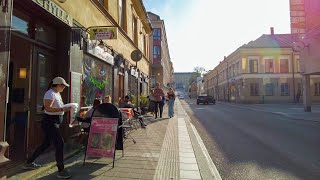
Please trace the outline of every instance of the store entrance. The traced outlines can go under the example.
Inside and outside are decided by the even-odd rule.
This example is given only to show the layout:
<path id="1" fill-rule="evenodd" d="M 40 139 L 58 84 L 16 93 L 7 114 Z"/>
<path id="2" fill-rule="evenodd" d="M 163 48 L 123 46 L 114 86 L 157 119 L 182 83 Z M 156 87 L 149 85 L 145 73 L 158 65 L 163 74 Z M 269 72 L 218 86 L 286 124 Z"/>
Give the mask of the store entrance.
<path id="1" fill-rule="evenodd" d="M 26 152 L 27 137 L 28 121 L 30 113 L 30 95 L 31 69 L 32 45 L 28 41 L 13 35 L 11 42 L 10 62 L 9 69 L 9 80 L 8 84 L 9 90 L 9 100 L 7 108 L 7 113 L 6 124 L 7 128 L 6 137 L 10 146 L 9 149 L 9 159 L 16 160 L 23 160 Z"/>

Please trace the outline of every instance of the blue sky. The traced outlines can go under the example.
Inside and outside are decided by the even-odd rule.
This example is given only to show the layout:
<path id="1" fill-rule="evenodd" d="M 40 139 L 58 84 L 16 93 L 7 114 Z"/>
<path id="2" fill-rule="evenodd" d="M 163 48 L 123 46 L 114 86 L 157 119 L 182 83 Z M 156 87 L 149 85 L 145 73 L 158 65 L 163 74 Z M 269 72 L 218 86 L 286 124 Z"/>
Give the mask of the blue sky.
<path id="1" fill-rule="evenodd" d="M 258 38 L 263 34 L 270 34 L 270 27 L 274 27 L 276 34 L 290 33 L 290 25 L 289 0 L 143 0 L 146 9 L 160 16 L 165 22 L 167 37 L 171 59 L 174 65 L 175 72 L 188 72 L 193 71 L 193 68 L 197 66 L 203 67 L 207 70 L 213 69 L 224 57 L 230 54 L 242 45 Z"/>

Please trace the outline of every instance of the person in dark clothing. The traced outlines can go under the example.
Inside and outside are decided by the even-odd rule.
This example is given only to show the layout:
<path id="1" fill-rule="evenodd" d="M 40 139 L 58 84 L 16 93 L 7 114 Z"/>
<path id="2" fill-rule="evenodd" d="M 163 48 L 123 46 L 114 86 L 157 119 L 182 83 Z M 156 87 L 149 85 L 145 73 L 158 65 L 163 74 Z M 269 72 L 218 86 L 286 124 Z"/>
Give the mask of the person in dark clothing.
<path id="1" fill-rule="evenodd" d="M 119 108 L 132 108 L 132 110 L 134 114 L 134 118 L 138 119 L 140 124 L 142 128 L 145 128 L 147 126 L 144 122 L 142 117 L 140 117 L 141 115 L 138 111 L 134 110 L 134 107 L 130 100 L 130 98 L 127 94 L 124 99 L 121 103 L 120 105 L 119 103 Z"/>
<path id="2" fill-rule="evenodd" d="M 34 163 L 35 159 L 43 153 L 49 147 L 52 142 L 55 147 L 55 153 L 58 170 L 58 177 L 66 179 L 71 177 L 68 171 L 65 170 L 64 166 L 63 157 L 63 153 L 64 141 L 61 133 L 59 129 L 61 122 L 62 124 L 64 112 L 68 112 L 72 109 L 71 107 L 63 108 L 64 103 L 63 102 L 60 94 L 65 88 L 69 86 L 64 79 L 60 77 L 55 77 L 52 81 L 49 86 L 50 87 L 45 94 L 43 99 L 44 105 L 44 117 L 41 126 L 45 135 L 44 141 L 35 151 L 32 155 L 27 161 L 23 167 L 23 169 L 36 169 L 42 166 Z"/>
<path id="3" fill-rule="evenodd" d="M 165 95 L 163 91 L 160 87 L 160 83 L 157 82 L 156 85 L 155 89 L 153 91 L 153 95 L 155 99 L 155 119 L 157 119 L 158 115 L 158 109 L 163 100 L 162 96 L 163 98 Z M 160 111 L 160 118 L 162 118 L 162 111 Z"/>

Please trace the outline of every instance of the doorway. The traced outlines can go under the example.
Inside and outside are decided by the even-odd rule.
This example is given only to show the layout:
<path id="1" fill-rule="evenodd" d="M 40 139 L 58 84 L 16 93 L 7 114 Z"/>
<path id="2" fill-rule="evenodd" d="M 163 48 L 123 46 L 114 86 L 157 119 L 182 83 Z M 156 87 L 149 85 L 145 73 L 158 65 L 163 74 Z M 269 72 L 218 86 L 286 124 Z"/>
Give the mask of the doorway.
<path id="1" fill-rule="evenodd" d="M 26 40 L 17 37 L 17 36 L 12 35 L 11 46 L 9 72 L 9 80 L 8 84 L 9 90 L 9 100 L 7 108 L 7 113 L 6 124 L 7 128 L 6 137 L 10 146 L 9 149 L 9 159 L 16 160 L 23 160 L 26 152 L 27 134 L 28 121 L 30 113 L 30 84 L 31 80 L 30 76 L 31 72 L 31 59 L 32 45 Z"/>

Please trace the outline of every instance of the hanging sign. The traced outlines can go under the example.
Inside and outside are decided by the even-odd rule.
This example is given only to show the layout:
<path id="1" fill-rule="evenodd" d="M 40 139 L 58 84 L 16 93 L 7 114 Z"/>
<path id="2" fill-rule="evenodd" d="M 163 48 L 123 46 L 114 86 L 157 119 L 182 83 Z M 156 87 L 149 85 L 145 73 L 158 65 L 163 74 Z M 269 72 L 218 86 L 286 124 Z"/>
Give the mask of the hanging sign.
<path id="1" fill-rule="evenodd" d="M 118 33 L 118 29 L 115 27 L 102 27 L 100 28 L 90 28 L 89 32 L 90 36 L 90 40 L 100 40 L 113 39 L 117 39 Z"/>
<path id="2" fill-rule="evenodd" d="M 110 118 L 96 117 L 92 117 L 92 120 L 90 128 L 89 138 L 87 148 L 87 154 L 88 156 L 97 157 L 104 157 L 113 158 L 114 156 L 116 139 L 118 127 L 118 118 Z"/>

